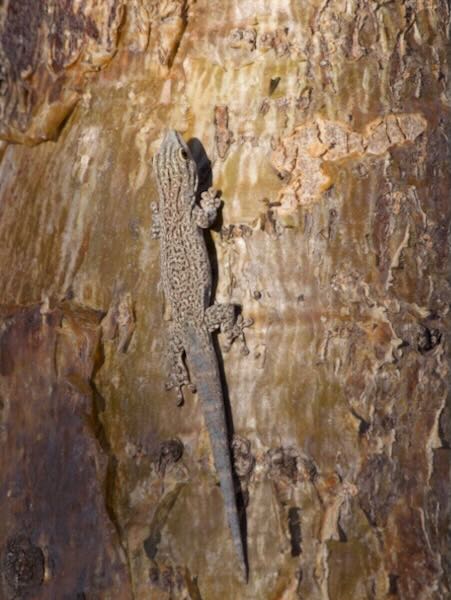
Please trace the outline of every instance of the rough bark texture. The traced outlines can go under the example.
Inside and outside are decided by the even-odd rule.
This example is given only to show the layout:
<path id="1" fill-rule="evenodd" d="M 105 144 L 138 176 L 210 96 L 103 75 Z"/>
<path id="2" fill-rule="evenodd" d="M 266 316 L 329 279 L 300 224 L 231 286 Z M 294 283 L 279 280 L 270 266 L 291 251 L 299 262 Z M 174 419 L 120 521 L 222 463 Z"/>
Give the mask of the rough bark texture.
<path id="1" fill-rule="evenodd" d="M 444 0 L 382 2 L 359 0 L 265 1 L 7 0 L 0 5 L 0 217 L 1 296 L 0 355 L 0 572 L 1 598 L 256 600 L 445 600 L 450 598 L 450 453 L 448 339 L 450 301 L 448 239 L 450 205 L 449 8 Z M 236 348 L 222 358 L 235 431 L 235 461 L 247 507 L 250 582 L 242 584 L 217 484 L 201 408 L 194 395 L 178 410 L 174 397 L 164 391 L 164 313 L 158 283 L 158 245 L 152 241 L 150 204 L 156 193 L 150 160 L 167 126 L 199 139 L 212 162 L 213 181 L 224 199 L 222 222 L 212 234 L 218 271 L 217 299 L 238 302 L 255 322 L 247 337 L 251 355 L 243 360 Z"/>

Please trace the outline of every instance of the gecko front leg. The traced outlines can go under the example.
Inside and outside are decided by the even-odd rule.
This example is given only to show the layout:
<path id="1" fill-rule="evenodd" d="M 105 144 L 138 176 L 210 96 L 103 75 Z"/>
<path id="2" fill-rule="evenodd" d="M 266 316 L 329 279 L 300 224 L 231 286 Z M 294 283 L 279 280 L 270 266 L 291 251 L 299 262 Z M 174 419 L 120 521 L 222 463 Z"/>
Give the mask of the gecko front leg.
<path id="1" fill-rule="evenodd" d="M 221 200 L 217 195 L 217 191 L 211 187 L 209 189 L 201 194 L 200 206 L 194 206 L 193 213 L 194 219 L 198 227 L 205 229 L 211 226 L 216 218 L 218 209 L 221 205 Z"/>
<path id="2" fill-rule="evenodd" d="M 209 331 L 212 332 L 218 329 L 225 335 L 226 341 L 224 351 L 229 351 L 232 344 L 235 339 L 240 339 L 241 345 L 241 354 L 246 355 L 250 353 L 245 340 L 244 329 L 252 325 L 253 319 L 244 319 L 240 313 L 237 317 L 235 304 L 214 304 L 206 309 L 205 314 L 205 322 Z"/>

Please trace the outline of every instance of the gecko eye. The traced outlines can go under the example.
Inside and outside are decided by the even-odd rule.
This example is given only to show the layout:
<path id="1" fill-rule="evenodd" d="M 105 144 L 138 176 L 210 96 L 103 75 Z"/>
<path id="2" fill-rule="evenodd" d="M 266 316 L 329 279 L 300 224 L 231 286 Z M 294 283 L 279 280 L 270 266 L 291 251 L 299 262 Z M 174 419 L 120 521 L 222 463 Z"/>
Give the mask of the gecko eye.
<path id="1" fill-rule="evenodd" d="M 180 148 L 182 149 L 179 149 L 179 155 L 183 160 L 187 160 L 188 159 L 188 155 L 185 149 L 184 148 Z"/>

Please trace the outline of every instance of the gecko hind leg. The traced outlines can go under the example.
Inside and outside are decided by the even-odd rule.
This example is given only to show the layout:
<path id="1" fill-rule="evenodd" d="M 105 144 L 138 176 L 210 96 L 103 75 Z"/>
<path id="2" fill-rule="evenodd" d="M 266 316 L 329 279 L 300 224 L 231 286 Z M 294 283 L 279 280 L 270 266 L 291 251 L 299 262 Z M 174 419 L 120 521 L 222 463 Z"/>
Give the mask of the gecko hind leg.
<path id="1" fill-rule="evenodd" d="M 233 304 L 214 304 L 207 308 L 205 314 L 205 320 L 208 330 L 212 332 L 218 329 L 225 335 L 226 340 L 223 351 L 228 352 L 234 340 L 239 339 L 241 343 L 241 353 L 245 355 L 249 354 L 249 350 L 247 346 L 244 333 L 244 329 L 253 324 L 252 319 L 244 319 L 241 314 L 236 315 L 237 306 Z"/>
<path id="2" fill-rule="evenodd" d="M 169 332 L 169 336 L 167 344 L 167 353 L 168 375 L 165 385 L 165 390 L 177 389 L 177 405 L 182 406 L 184 400 L 182 388 L 186 385 L 193 393 L 196 387 L 191 383 L 188 371 L 184 361 L 184 349 L 181 336 L 174 326 L 170 326 Z"/>

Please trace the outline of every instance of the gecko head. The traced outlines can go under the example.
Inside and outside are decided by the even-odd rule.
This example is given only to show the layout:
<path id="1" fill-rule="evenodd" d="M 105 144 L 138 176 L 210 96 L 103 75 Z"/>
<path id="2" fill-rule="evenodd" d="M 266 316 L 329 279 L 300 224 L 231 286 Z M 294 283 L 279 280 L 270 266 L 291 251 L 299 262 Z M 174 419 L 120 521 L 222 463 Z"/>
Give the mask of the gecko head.
<path id="1" fill-rule="evenodd" d="M 197 166 L 187 145 L 180 134 L 174 130 L 168 130 L 160 147 L 153 160 L 153 166 L 160 188 L 165 189 L 168 187 L 180 190 L 181 186 L 186 187 L 184 197 L 189 198 L 194 202 L 195 193 L 197 190 L 198 179 L 197 174 Z"/>

